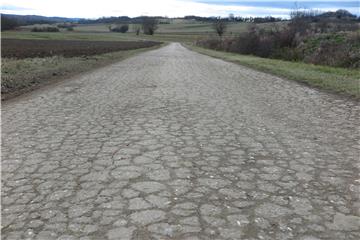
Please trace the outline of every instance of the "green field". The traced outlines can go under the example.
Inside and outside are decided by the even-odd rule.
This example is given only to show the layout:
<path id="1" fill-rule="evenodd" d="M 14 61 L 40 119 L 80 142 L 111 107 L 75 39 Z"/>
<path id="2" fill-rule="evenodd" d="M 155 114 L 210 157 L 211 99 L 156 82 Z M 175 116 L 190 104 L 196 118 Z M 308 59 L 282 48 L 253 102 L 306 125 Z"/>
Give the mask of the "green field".
<path id="1" fill-rule="evenodd" d="M 190 45 L 185 45 L 186 47 L 203 54 L 239 64 L 258 70 L 279 76 L 290 80 L 294 80 L 310 86 L 346 96 L 352 97 L 356 99 L 360 99 L 360 71 L 352 69 L 338 68 L 326 66 L 322 66 L 303 63 L 256 57 L 249 55 L 243 55 L 206 49 Z"/>
<path id="2" fill-rule="evenodd" d="M 75 32 L 77 31 L 71 32 L 41 32 L 19 31 L 7 31 L 2 33 L 2 38 L 25 39 L 51 40 L 81 40 L 116 41 L 120 41 L 129 40 L 129 41 L 133 40 L 130 34 L 109 33 L 87 32 Z"/>

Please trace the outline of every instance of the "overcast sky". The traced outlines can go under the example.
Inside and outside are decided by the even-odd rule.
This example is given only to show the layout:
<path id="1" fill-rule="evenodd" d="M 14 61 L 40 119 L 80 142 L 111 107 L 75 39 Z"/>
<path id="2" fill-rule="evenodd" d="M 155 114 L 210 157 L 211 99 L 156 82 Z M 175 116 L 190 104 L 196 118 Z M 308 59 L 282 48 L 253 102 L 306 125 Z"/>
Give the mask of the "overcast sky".
<path id="1" fill-rule="evenodd" d="M 315 1 L 305 0 L 280 0 L 276 1 L 266 0 L 227 0 L 223 1 L 217 0 L 130 0 L 103 0 L 99 1 L 85 0 L 1 0 L 1 13 L 7 13 L 25 15 L 29 14 L 34 15 L 70 17 L 91 18 L 96 18 L 104 16 L 133 16 L 148 15 L 157 16 L 180 17 L 187 15 L 210 16 L 228 16 L 229 12 L 239 16 L 267 16 L 288 17 L 289 13 L 294 7 L 296 2 L 298 7 L 317 9 L 323 11 L 334 11 L 338 9 L 345 9 L 355 14 L 360 15 L 360 8 L 359 4 L 360 0 L 351 1 L 331 0 L 319 0 Z"/>

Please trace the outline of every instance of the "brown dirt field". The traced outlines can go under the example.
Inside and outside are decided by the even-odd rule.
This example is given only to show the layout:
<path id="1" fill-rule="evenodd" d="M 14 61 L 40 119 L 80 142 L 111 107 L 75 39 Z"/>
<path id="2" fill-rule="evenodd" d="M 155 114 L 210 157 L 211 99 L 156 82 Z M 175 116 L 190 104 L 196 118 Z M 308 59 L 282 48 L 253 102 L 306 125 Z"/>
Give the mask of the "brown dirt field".
<path id="1" fill-rule="evenodd" d="M 144 41 L 133 42 L 127 41 L 92 41 L 70 40 L 33 40 L 11 39 L 2 39 L 1 45 L 2 49 L 1 53 L 1 57 L 6 58 L 16 58 L 20 59 L 24 58 L 45 57 L 60 55 L 66 57 L 87 56 L 100 54 L 124 50 L 129 50 L 150 47 L 161 44 L 160 42 Z"/>

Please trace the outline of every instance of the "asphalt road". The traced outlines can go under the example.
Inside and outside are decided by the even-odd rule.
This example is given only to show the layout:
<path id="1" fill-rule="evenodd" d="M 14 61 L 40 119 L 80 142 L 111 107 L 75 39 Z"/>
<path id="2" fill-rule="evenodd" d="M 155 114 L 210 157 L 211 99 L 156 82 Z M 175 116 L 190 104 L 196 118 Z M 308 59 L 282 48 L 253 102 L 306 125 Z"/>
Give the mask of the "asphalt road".
<path id="1" fill-rule="evenodd" d="M 291 239 L 308 240 L 327 239 L 360 239 L 359 186 L 359 104 L 354 102 L 263 73 L 192 52 L 175 43 L 160 49 L 148 52 L 3 104 L 2 109 L 2 239 L 193 239 Z"/>

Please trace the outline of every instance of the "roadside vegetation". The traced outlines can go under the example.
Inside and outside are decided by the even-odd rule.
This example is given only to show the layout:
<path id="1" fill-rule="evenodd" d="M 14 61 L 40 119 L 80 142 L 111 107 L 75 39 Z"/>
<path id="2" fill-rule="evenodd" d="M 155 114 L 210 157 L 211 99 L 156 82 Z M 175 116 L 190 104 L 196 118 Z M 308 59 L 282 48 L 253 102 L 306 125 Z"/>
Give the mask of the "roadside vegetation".
<path id="1" fill-rule="evenodd" d="M 356 69 L 337 68 L 333 67 L 316 65 L 299 62 L 286 61 L 282 60 L 257 57 L 258 56 L 245 55 L 208 49 L 192 45 L 185 45 L 193 50 L 206 55 L 232 62 L 239 64 L 261 71 L 291 80 L 294 80 L 300 82 L 309 86 L 340 94 L 345 96 L 349 96 L 355 99 L 360 99 L 360 71 Z"/>
<path id="2" fill-rule="evenodd" d="M 196 45 L 216 50 L 253 55 L 261 57 L 303 62 L 308 63 L 338 67 L 353 68 L 360 68 L 360 48 L 359 19 L 355 16 L 344 10 L 339 10 L 335 12 L 321 13 L 309 10 L 297 10 L 291 13 L 291 19 L 285 26 L 274 25 L 268 29 L 260 28 L 255 24 L 249 25 L 247 30 L 237 36 L 229 36 L 222 38 L 224 27 L 220 27 L 220 23 L 225 24 L 219 20 L 215 26 L 216 31 L 220 37 L 203 39 L 196 42 Z"/>
<path id="3" fill-rule="evenodd" d="M 291 13 L 291 20 L 282 25 L 274 24 L 268 28 L 259 28 L 257 24 L 253 23 L 247 26 L 247 30 L 235 36 L 230 36 L 218 31 L 217 25 L 214 24 L 214 29 L 218 36 L 205 38 L 196 41 L 191 45 L 192 49 L 204 54 L 241 64 L 252 68 L 306 84 L 310 86 L 360 99 L 360 32 L 359 28 L 360 18 L 344 10 L 322 13 L 310 10 L 296 10 Z M 226 20 L 221 23 L 227 24 Z"/>
<path id="4" fill-rule="evenodd" d="M 1 87 L 2 99 L 6 99 L 20 94 L 61 78 L 67 77 L 120 60 L 137 53 L 158 47 L 162 44 L 160 42 L 140 41 L 101 41 L 39 40 L 2 39 L 1 63 L 2 75 Z"/>

